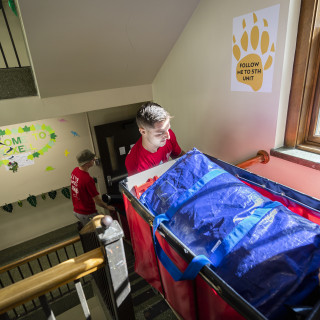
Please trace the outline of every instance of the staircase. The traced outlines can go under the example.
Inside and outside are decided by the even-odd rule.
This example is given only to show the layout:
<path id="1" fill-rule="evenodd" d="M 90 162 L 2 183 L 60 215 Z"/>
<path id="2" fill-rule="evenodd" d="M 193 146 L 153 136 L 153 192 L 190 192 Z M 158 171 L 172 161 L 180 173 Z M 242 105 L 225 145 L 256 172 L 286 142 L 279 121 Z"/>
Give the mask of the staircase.
<path id="1" fill-rule="evenodd" d="M 130 242 L 124 240 L 124 246 L 128 269 L 132 300 L 135 314 L 135 319 L 140 320 L 162 319 L 173 320 L 178 319 L 162 296 L 155 290 L 142 278 L 134 272 L 134 256 Z M 74 224 L 55 231 L 10 248 L 0 251 L 0 266 L 10 263 L 24 257 L 46 249 L 62 241 L 66 241 L 78 235 L 77 225 Z M 59 296 L 59 298 L 49 302 L 52 309 L 58 320 L 69 319 L 85 319 L 83 312 L 80 306 L 80 302 L 75 290 L 72 290 L 74 286 L 73 283 L 69 283 L 70 291 L 63 294 L 57 290 L 52 291 L 49 295 Z M 105 314 L 100 303 L 95 294 L 97 289 L 92 279 L 91 275 L 87 275 L 83 283 L 83 287 L 88 304 L 91 312 L 92 320 L 102 320 L 106 319 Z M 17 317 L 20 319 L 29 320 L 36 319 L 38 320 L 47 319 L 42 309 L 39 309 Z M 49 255 L 58 255 L 57 259 L 63 261 L 66 259 L 65 252 L 61 249 Z M 80 242 L 76 242 L 73 250 L 79 254 L 83 253 Z M 16 319 L 17 316 L 12 313 L 9 319 Z M 0 276 L 2 285 L 6 285 L 2 276 Z M 62 292 L 68 289 L 63 289 L 61 286 Z M 14 272 L 11 276 L 15 277 Z M 71 251 L 67 248 L 67 252 Z M 21 268 L 22 273 L 24 268 Z M 21 308 L 21 313 L 24 313 Z"/>

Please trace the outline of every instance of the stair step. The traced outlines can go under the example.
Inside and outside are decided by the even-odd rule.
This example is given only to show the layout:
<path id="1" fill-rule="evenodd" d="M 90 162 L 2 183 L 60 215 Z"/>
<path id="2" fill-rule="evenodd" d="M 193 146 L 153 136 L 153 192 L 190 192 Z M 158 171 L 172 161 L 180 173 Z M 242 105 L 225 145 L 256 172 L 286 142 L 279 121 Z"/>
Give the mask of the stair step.
<path id="1" fill-rule="evenodd" d="M 23 67 L 19 68 L 0 68 L 0 99 L 10 99 L 19 97 L 36 96 L 37 92 L 32 72 L 31 67 Z"/>

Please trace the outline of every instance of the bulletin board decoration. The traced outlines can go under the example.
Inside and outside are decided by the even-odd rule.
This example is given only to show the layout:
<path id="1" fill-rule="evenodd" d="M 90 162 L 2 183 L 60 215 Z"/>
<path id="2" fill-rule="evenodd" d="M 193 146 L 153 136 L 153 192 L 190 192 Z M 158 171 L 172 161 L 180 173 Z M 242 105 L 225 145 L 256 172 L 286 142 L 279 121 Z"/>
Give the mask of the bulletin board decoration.
<path id="1" fill-rule="evenodd" d="M 10 213 L 13 211 L 13 207 L 11 203 L 9 204 L 7 204 L 3 206 L 2 205 L 2 209 L 7 212 L 11 212 Z"/>
<path id="2" fill-rule="evenodd" d="M 36 196 L 32 195 L 29 195 L 28 199 L 27 197 L 27 200 L 31 206 L 32 206 L 36 207 L 37 205 L 37 201 Z"/>
<path id="3" fill-rule="evenodd" d="M 57 192 L 58 191 L 53 190 L 55 191 L 52 191 L 48 192 L 49 197 L 54 200 L 56 198 Z"/>
<path id="4" fill-rule="evenodd" d="M 30 195 L 36 195 L 38 204 L 36 210 L 42 202 L 41 194 L 45 192 L 47 200 L 51 200 L 48 191 L 53 190 L 59 190 L 70 183 L 70 174 L 77 164 L 76 155 L 80 150 L 89 149 L 93 147 L 91 134 L 86 113 L 78 113 L 80 114 L 69 115 L 64 118 L 52 118 L 35 120 L 18 124 L 0 126 L 0 173 L 2 185 L 6 187 L 1 188 L 0 215 L 2 211 L 1 207 L 8 203 L 12 203 L 14 208 L 14 212 L 19 211 L 18 200 L 25 200 Z M 23 201 L 23 208 L 31 209 L 30 205 L 27 201 Z M 54 198 L 54 192 L 50 195 Z M 18 166 L 14 163 L 17 162 Z"/>
<path id="5" fill-rule="evenodd" d="M 59 190 L 63 196 L 68 199 L 72 198 L 71 197 L 70 186 L 66 186 L 57 190 L 52 190 L 47 193 L 41 193 L 43 194 L 39 195 L 42 199 L 42 200 L 46 200 L 47 199 L 47 195 L 48 193 L 49 198 L 53 200 L 57 198 L 56 197 L 58 193 Z M 36 195 L 29 195 L 26 199 L 30 206 L 36 207 L 38 204 L 38 200 Z M 1 207 L 5 212 L 12 213 L 14 208 L 14 204 L 10 203 L 6 204 Z M 18 200 L 16 203 L 20 208 L 23 207 L 23 200 Z"/>
<path id="6" fill-rule="evenodd" d="M 51 149 L 54 145 L 56 141 L 57 136 L 55 132 L 52 127 L 44 124 L 42 125 L 37 124 L 33 125 L 27 126 L 26 124 L 23 128 L 21 127 L 13 129 L 0 129 L 0 139 L 6 136 L 6 140 L 0 143 L 2 147 L 9 147 L 4 151 L 3 155 L 8 156 L 24 152 L 22 140 L 20 136 L 16 137 L 17 134 L 25 134 L 31 132 L 34 136 L 36 140 L 38 138 L 42 139 L 48 135 L 49 137 L 49 141 L 43 147 L 28 155 L 27 158 L 29 160 L 33 160 L 43 155 Z M 0 167 L 4 165 L 8 166 L 10 170 L 14 173 L 18 171 L 19 164 L 15 161 L 11 161 L 8 159 L 0 159 Z M 12 146 L 5 143 L 7 141 L 12 142 Z"/>
<path id="7" fill-rule="evenodd" d="M 68 199 L 72 198 L 71 197 L 70 190 L 68 187 L 64 187 L 63 189 L 62 187 L 61 193 Z"/>
<path id="8" fill-rule="evenodd" d="M 14 173 L 18 171 L 18 166 L 19 168 L 18 162 L 14 161 L 11 162 L 10 160 L 8 164 L 9 170 L 10 170 Z"/>

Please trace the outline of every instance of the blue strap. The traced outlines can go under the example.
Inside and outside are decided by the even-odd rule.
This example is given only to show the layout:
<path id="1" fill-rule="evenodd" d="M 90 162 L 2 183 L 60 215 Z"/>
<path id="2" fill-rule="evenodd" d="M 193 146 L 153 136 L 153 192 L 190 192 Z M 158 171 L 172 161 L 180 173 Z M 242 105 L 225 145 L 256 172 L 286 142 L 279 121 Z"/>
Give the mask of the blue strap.
<path id="1" fill-rule="evenodd" d="M 163 250 L 157 239 L 155 235 L 156 231 L 159 226 L 161 222 L 169 221 L 176 212 L 186 202 L 203 187 L 203 186 L 216 177 L 227 172 L 221 169 L 214 169 L 206 174 L 199 180 L 190 188 L 182 194 L 176 202 L 168 209 L 166 213 L 155 217 L 153 224 L 153 237 L 155 245 L 155 250 L 159 259 L 163 265 L 171 275 L 175 281 L 186 280 L 191 280 L 195 278 L 203 266 L 210 263 L 209 259 L 203 255 L 199 255 L 193 258 L 193 259 L 183 273 L 179 270 Z"/>
<path id="2" fill-rule="evenodd" d="M 226 171 L 222 169 L 214 169 L 206 174 L 200 179 L 190 188 L 183 193 L 179 198 L 179 199 L 172 204 L 165 214 L 171 219 L 172 217 L 176 212 L 176 211 L 180 209 L 182 205 L 186 202 L 195 194 L 206 184 L 213 179 L 220 175 L 224 173 L 226 173 Z"/>
<path id="3" fill-rule="evenodd" d="M 175 281 L 186 280 L 190 280 L 194 279 L 204 265 L 211 263 L 209 259 L 203 255 L 199 255 L 194 257 L 186 269 L 183 273 L 179 270 L 167 255 L 164 251 L 159 243 L 155 234 L 156 229 L 157 229 L 161 222 L 167 221 L 171 220 L 164 214 L 158 216 L 154 219 L 153 226 L 153 237 L 155 246 L 155 250 L 158 257 L 162 264 L 166 269 Z"/>
<path id="4" fill-rule="evenodd" d="M 225 256 L 231 252 L 231 251 L 246 234 L 262 219 L 265 215 L 276 207 L 282 204 L 278 202 L 271 202 L 262 208 L 256 208 L 254 212 L 249 216 L 241 221 L 223 240 L 222 243 L 219 239 L 212 251 L 214 252 L 210 256 L 210 260 L 213 266 L 218 267 Z"/>

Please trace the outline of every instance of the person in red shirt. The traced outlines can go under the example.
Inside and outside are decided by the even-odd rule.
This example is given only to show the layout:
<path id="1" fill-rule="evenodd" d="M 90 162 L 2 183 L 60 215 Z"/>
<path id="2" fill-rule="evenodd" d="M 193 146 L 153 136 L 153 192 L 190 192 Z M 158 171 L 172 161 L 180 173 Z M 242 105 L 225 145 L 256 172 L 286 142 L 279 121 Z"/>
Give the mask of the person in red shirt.
<path id="1" fill-rule="evenodd" d="M 114 212 L 115 208 L 113 206 L 109 206 L 104 202 L 102 200 L 96 188 L 94 180 L 90 175 L 88 171 L 94 164 L 95 158 L 95 154 L 89 150 L 85 149 L 78 154 L 76 158 L 79 166 L 74 169 L 71 174 L 71 191 L 75 217 L 79 219 L 83 226 L 91 220 L 94 216 L 98 215 L 96 208 L 96 205 Z"/>
<path id="2" fill-rule="evenodd" d="M 140 107 L 137 113 L 136 120 L 141 136 L 134 146 L 132 147 L 125 160 L 125 165 L 129 176 L 166 162 L 171 158 L 176 158 L 186 153 L 180 148 L 174 133 L 170 128 L 170 122 L 171 116 L 165 109 L 158 104 L 153 102 L 147 102 Z"/>

